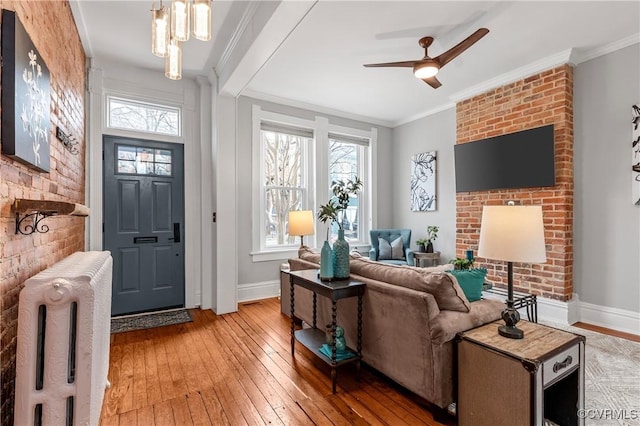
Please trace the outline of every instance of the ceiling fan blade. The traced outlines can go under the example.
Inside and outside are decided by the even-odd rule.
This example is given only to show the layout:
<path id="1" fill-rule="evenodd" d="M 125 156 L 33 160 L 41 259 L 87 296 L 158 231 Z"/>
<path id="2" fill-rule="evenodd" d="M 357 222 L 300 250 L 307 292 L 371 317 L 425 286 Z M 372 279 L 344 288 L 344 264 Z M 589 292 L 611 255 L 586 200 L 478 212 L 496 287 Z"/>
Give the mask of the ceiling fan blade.
<path id="1" fill-rule="evenodd" d="M 445 52 L 434 58 L 440 65 L 442 67 L 455 58 L 474 44 L 487 34 L 489 30 L 485 28 L 480 28 L 475 32 L 452 48 Z"/>
<path id="2" fill-rule="evenodd" d="M 432 88 L 436 89 L 440 87 L 443 84 L 434 76 L 432 77 L 430 77 L 422 79 L 425 83 L 429 84 Z"/>
<path id="3" fill-rule="evenodd" d="M 393 62 L 385 63 L 367 64 L 362 65 L 365 67 L 412 67 L 416 64 L 415 63 L 420 61 L 421 60 L 417 60 L 413 61 L 407 61 Z"/>

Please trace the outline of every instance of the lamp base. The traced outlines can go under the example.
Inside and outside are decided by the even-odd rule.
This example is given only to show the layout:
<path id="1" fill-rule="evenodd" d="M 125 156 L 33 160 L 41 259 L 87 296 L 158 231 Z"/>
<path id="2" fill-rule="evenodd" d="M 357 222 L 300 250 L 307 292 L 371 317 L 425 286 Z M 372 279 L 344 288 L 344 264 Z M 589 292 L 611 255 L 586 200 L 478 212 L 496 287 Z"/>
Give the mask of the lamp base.
<path id="1" fill-rule="evenodd" d="M 502 314 L 502 318 L 505 322 L 505 325 L 499 326 L 498 331 L 500 335 L 509 338 L 518 339 L 522 339 L 524 336 L 524 332 L 516 327 L 516 325 L 520 318 L 518 311 L 512 307 L 509 306 L 503 310 Z M 510 305 L 513 303 L 508 303 Z"/>
<path id="2" fill-rule="evenodd" d="M 498 331 L 500 335 L 508 338 L 517 339 L 522 339 L 524 336 L 524 332 L 520 329 L 516 328 L 518 327 L 513 326 L 501 325 L 503 326 L 499 326 Z"/>

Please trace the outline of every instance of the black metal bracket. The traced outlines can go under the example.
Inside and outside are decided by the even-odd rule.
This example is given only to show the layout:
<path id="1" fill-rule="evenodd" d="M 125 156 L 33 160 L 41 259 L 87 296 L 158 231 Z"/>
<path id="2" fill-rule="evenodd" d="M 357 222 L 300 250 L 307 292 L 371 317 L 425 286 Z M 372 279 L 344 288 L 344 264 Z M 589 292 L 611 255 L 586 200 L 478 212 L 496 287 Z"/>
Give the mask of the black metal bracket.
<path id="1" fill-rule="evenodd" d="M 56 127 L 56 138 L 62 142 L 65 147 L 71 154 L 76 155 L 79 153 L 77 147 L 78 143 L 73 136 L 66 134 L 60 127 Z"/>
<path id="2" fill-rule="evenodd" d="M 46 224 L 42 223 L 42 220 L 48 217 L 53 215 L 53 213 L 41 212 L 37 212 L 26 214 L 20 218 L 20 213 L 16 212 L 16 225 L 15 234 L 29 235 L 36 232 L 41 233 L 45 233 L 49 231 L 49 228 Z"/>

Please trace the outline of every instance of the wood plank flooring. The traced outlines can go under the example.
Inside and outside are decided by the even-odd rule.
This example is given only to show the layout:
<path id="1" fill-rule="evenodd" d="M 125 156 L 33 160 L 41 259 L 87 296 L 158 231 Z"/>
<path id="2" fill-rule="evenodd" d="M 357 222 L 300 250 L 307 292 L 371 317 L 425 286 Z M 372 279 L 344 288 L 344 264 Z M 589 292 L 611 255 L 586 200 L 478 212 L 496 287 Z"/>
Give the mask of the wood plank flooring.
<path id="1" fill-rule="evenodd" d="M 109 379 L 112 385 L 105 394 L 100 425 L 130 426 L 134 425 L 312 425 L 442 425 L 434 420 L 426 402 L 364 365 L 360 382 L 355 379 L 355 364 L 345 365 L 338 370 L 336 395 L 331 392 L 330 368 L 300 345 L 296 345 L 295 359 L 290 354 L 290 321 L 281 312 L 278 298 L 239 305 L 239 312 L 218 316 L 207 310 L 190 310 L 194 322 L 112 335 Z"/>

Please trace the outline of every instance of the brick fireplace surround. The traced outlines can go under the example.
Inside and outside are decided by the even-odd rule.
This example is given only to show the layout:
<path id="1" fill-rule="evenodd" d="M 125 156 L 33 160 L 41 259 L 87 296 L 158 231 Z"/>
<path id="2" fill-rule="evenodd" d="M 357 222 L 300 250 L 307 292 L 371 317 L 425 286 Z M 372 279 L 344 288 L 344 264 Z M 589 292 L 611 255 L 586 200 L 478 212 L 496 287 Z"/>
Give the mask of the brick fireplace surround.
<path id="1" fill-rule="evenodd" d="M 46 234 L 15 235 L 15 219 L 11 206 L 15 198 L 45 199 L 81 203 L 85 201 L 84 96 L 86 59 L 68 1 L 40 1 L 0 0 L 0 7 L 16 12 L 50 71 L 51 96 L 50 159 L 50 173 L 39 172 L 4 155 L 0 155 L 0 278 L 1 282 L 0 309 L 1 334 L 0 339 L 1 380 L 0 411 L 0 423 L 4 426 L 13 425 L 17 318 L 18 314 L 18 296 L 25 280 L 74 252 L 84 250 L 84 219 L 61 216 L 45 219 L 51 230 Z M 79 154 L 75 155 L 70 154 L 55 137 L 55 126 L 59 126 L 67 133 L 73 135 L 78 142 Z"/>
<path id="2" fill-rule="evenodd" d="M 476 96 L 458 103 L 456 107 L 457 137 L 458 144 L 553 124 L 554 129 L 556 183 L 555 187 L 517 189 L 459 193 L 456 196 L 456 256 L 463 257 L 467 249 L 477 250 L 483 205 L 501 205 L 510 200 L 515 200 L 524 205 L 541 205 L 543 210 L 547 260 L 545 264 L 530 264 L 514 263 L 514 288 L 563 301 L 571 300 L 573 289 L 573 208 L 574 186 L 573 159 L 573 68 L 568 65 L 563 65 Z M 507 279 L 506 262 L 477 259 L 477 265 L 488 269 L 488 281 L 506 286 Z"/>

